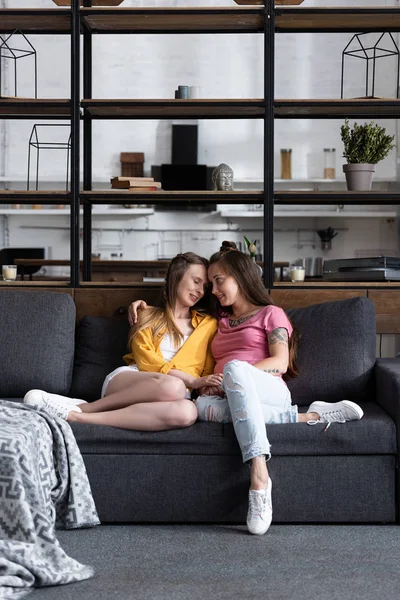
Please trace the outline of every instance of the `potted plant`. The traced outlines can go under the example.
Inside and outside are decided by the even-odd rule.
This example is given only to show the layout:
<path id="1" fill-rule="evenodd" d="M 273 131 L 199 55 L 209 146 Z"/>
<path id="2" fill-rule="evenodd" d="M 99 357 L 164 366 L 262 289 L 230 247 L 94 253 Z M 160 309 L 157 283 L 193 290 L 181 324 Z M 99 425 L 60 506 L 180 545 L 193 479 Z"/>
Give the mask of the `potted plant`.
<path id="1" fill-rule="evenodd" d="M 351 129 L 347 118 L 341 128 L 341 136 L 344 146 L 343 157 L 346 159 L 348 164 L 343 165 L 343 170 L 345 174 L 348 190 L 353 191 L 367 191 L 371 190 L 372 182 L 372 176 L 375 171 L 375 165 L 386 157 L 395 144 L 393 143 L 395 135 L 391 136 L 386 134 L 386 129 L 372 122 L 361 125 L 355 124 Z"/>

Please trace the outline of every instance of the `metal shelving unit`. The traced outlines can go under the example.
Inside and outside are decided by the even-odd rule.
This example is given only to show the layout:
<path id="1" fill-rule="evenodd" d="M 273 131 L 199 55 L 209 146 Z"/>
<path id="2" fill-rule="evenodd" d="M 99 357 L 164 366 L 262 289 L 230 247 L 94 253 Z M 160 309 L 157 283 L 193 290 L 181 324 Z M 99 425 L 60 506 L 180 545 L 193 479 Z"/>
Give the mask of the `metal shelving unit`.
<path id="1" fill-rule="evenodd" d="M 311 8 L 275 7 L 273 0 L 265 0 L 265 6 L 147 8 L 113 8 L 91 7 L 91 0 L 84 0 L 82 8 L 78 0 L 72 0 L 71 8 L 33 9 L 0 9 L 1 30 L 5 33 L 20 29 L 29 34 L 51 35 L 68 34 L 71 40 L 71 98 L 58 100 L 0 99 L 0 118 L 24 119 L 39 118 L 71 120 L 72 160 L 71 192 L 0 191 L 0 205 L 20 201 L 26 204 L 47 204 L 62 203 L 70 206 L 71 250 L 71 287 L 79 287 L 79 208 L 83 205 L 84 261 L 84 280 L 91 280 L 91 250 L 92 206 L 96 204 L 121 204 L 129 192 L 122 190 L 92 191 L 92 121 L 104 119 L 232 119 L 264 119 L 264 191 L 204 192 L 150 192 L 134 193 L 135 202 L 152 205 L 172 201 L 176 206 L 214 202 L 218 204 L 264 204 L 264 230 L 265 284 L 273 288 L 273 231 L 274 205 L 372 205 L 383 201 L 387 206 L 400 204 L 400 192 L 376 192 L 274 191 L 274 120 L 308 118 L 400 118 L 400 99 L 366 99 L 350 100 L 328 99 L 274 99 L 275 35 L 281 33 L 314 33 L 400 31 L 400 11 L 394 7 Z M 264 35 L 264 99 L 169 100 L 92 99 L 92 35 L 131 34 L 251 33 Z M 83 191 L 79 189 L 79 170 L 81 157 L 79 151 L 81 119 L 83 123 Z M 83 94 L 80 93 L 80 35 L 83 39 Z"/>
<path id="2" fill-rule="evenodd" d="M 272 134 L 273 124 L 273 108 L 272 79 L 267 82 L 265 86 L 270 98 L 267 109 L 265 99 L 215 99 L 211 100 L 93 99 L 91 82 L 92 62 L 92 34 L 154 34 L 177 33 L 181 34 L 200 33 L 226 34 L 233 33 L 257 33 L 266 35 L 265 54 L 269 61 L 267 72 L 273 69 L 273 25 L 274 8 L 272 0 L 267 0 L 266 7 L 170 8 L 109 8 L 91 7 L 91 0 L 84 0 L 84 7 L 80 9 L 76 0 L 72 9 L 79 12 L 84 38 L 84 71 L 83 76 L 84 98 L 81 102 L 83 113 L 84 159 L 83 163 L 84 189 L 79 196 L 84 208 L 84 244 L 84 260 L 83 279 L 89 282 L 91 278 L 91 209 L 93 204 L 121 203 L 121 198 L 130 194 L 120 190 L 92 191 L 92 162 L 91 155 L 92 133 L 92 121 L 96 119 L 233 119 L 265 119 L 268 112 L 270 122 L 268 128 Z M 273 182 L 266 191 L 214 192 L 149 192 L 135 193 L 135 201 L 155 205 L 171 200 L 176 207 L 211 202 L 226 204 L 236 202 L 250 205 L 260 201 L 271 208 L 266 213 L 268 221 L 268 230 L 272 231 L 273 219 Z M 269 284 L 273 275 L 272 254 L 272 240 L 266 235 L 269 250 L 264 255 L 272 257 L 265 269 Z M 268 170 L 273 158 L 273 138 L 264 160 Z"/>
<path id="3" fill-rule="evenodd" d="M 0 98 L 0 119 L 26 119 L 67 120 L 71 121 L 72 141 L 71 155 L 72 159 L 71 192 L 55 191 L 0 190 L 0 204 L 19 203 L 30 205 L 39 203 L 45 205 L 63 204 L 70 207 L 70 242 L 71 274 L 70 287 L 76 287 L 79 283 L 79 131 L 80 111 L 79 80 L 79 52 L 80 32 L 79 15 L 72 9 L 0 9 L 0 25 L 2 33 L 11 33 L 18 29 L 28 34 L 43 35 L 69 35 L 71 40 L 71 98 L 63 99 Z"/>

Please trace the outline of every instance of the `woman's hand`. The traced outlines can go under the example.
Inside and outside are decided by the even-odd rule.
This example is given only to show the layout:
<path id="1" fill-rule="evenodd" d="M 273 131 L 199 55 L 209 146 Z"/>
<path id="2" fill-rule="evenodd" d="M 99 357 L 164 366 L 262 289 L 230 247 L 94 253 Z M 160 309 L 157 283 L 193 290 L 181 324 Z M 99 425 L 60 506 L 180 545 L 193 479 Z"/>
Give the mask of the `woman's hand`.
<path id="1" fill-rule="evenodd" d="M 128 311 L 128 316 L 129 324 L 132 326 L 137 323 L 137 311 L 139 310 L 143 310 L 147 309 L 148 305 L 147 304 L 144 300 L 136 300 L 129 306 Z"/>
<path id="2" fill-rule="evenodd" d="M 197 378 L 194 380 L 191 386 L 194 389 L 199 389 L 205 387 L 221 387 L 222 382 L 223 378 L 223 373 L 214 374 L 203 377 Z"/>
<path id="3" fill-rule="evenodd" d="M 225 397 L 225 393 L 222 388 L 223 387 L 217 386 L 204 386 L 206 387 L 199 388 L 199 394 L 202 395 L 217 396 L 221 397 Z"/>

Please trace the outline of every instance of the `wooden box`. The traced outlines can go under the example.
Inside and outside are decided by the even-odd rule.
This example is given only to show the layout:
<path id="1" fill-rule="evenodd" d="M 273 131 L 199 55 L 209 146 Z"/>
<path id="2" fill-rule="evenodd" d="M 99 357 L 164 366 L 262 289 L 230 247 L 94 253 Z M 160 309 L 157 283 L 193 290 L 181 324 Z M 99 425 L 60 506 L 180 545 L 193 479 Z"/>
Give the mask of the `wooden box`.
<path id="1" fill-rule="evenodd" d="M 136 152 L 120 152 L 121 172 L 121 176 L 126 177 L 143 177 L 144 157 L 144 153 Z"/>

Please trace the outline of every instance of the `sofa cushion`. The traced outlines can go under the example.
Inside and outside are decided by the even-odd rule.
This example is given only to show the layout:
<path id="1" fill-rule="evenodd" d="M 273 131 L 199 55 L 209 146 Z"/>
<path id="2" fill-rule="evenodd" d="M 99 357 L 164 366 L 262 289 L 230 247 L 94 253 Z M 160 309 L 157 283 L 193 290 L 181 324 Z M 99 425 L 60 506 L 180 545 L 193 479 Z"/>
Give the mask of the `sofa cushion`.
<path id="1" fill-rule="evenodd" d="M 361 420 L 344 424 L 334 422 L 324 434 L 324 424 L 311 426 L 305 423 L 277 424 L 266 426 L 273 456 L 299 456 L 396 454 L 396 431 L 394 421 L 375 402 L 362 403 L 365 414 Z M 158 432 L 140 432 L 104 426 L 71 423 L 78 444 L 83 454 L 100 455 L 108 454 L 117 455 L 241 455 L 232 424 L 196 422 L 193 426 L 187 428 Z"/>
<path id="2" fill-rule="evenodd" d="M 373 302 L 364 296 L 351 299 L 324 303 L 287 311 L 290 318 L 300 331 L 301 337 L 298 354 L 299 376 L 288 383 L 294 404 L 305 405 L 318 400 L 334 402 L 344 399 L 359 400 L 373 393 L 373 368 L 375 363 L 376 339 L 375 311 Z"/>
<path id="3" fill-rule="evenodd" d="M 76 331 L 76 342 L 73 380 L 70 395 L 74 397 L 92 401 L 100 398 L 102 385 L 107 374 L 123 364 L 122 356 L 126 354 L 129 329 L 128 322 L 105 318 L 87 316 L 82 319 Z"/>
<path id="4" fill-rule="evenodd" d="M 74 303 L 70 295 L 63 293 L 4 290 L 0 292 L 0 367 L 1 371 L 0 384 L 0 397 L 22 397 L 30 388 L 42 388 L 50 392 L 64 394 L 68 393 L 71 383 L 73 364 L 74 341 L 76 312 Z"/>

